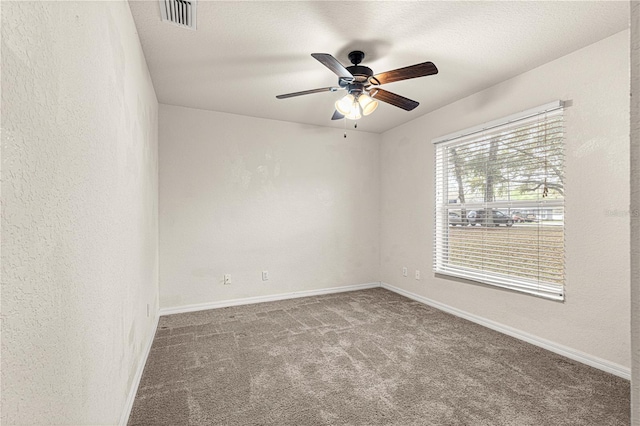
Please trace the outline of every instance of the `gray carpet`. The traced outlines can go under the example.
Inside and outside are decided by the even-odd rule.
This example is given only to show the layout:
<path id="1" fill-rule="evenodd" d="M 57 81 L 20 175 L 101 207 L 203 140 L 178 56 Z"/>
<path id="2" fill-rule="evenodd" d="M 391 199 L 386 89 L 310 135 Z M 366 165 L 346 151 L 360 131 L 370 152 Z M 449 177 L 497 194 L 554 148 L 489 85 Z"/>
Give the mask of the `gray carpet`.
<path id="1" fill-rule="evenodd" d="M 361 291 L 227 308 L 161 317 L 128 425 L 537 425 L 628 425 L 630 421 L 629 404 L 630 382 L 418 303 L 383 289 Z"/>

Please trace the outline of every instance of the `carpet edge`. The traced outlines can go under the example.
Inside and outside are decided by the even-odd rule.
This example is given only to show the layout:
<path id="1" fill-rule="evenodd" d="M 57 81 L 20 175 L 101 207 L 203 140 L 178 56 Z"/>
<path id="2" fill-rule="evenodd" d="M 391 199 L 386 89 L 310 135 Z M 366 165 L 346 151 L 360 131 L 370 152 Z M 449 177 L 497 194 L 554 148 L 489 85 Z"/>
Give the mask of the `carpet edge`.
<path id="1" fill-rule="evenodd" d="M 129 420 L 142 376 L 155 336 L 159 324 L 160 314 L 156 313 L 153 323 L 153 328 L 146 343 L 145 349 L 138 365 L 125 402 L 125 405 L 118 424 L 120 426 L 126 426 Z"/>
<path id="2" fill-rule="evenodd" d="M 381 287 L 406 297 L 437 309 L 465 319 L 491 329 L 518 339 L 566 357 L 573 360 L 606 372 L 627 380 L 631 380 L 631 372 L 630 368 L 600 358 L 542 338 L 515 328 L 484 318 L 416 294 L 384 282 L 381 282 Z"/>
<path id="3" fill-rule="evenodd" d="M 361 290 L 381 287 L 381 283 L 377 281 L 367 283 L 337 287 L 333 287 L 314 290 L 297 291 L 293 292 L 262 296 L 258 296 L 238 299 L 234 299 L 173 307 L 159 309 L 159 316 L 163 316 L 181 313 L 191 312 L 235 306 L 259 303 L 276 301 L 306 297 L 344 292 Z"/>

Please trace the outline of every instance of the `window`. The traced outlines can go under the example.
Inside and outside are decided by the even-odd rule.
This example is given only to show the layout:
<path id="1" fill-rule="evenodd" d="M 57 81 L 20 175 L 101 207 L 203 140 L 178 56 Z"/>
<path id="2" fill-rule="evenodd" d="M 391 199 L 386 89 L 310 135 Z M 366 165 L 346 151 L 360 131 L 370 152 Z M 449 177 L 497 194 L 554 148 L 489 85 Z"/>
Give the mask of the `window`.
<path id="1" fill-rule="evenodd" d="M 561 101 L 553 103 L 449 136 L 435 140 L 435 230 L 434 273 L 458 277 L 558 300 L 564 300 L 564 163 L 563 110 Z"/>

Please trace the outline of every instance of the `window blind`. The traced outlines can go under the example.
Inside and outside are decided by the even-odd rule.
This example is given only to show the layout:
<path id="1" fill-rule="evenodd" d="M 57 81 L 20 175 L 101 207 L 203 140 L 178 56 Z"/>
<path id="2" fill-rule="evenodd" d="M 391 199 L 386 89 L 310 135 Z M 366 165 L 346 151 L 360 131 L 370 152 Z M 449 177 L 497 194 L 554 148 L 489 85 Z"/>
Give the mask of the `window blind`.
<path id="1" fill-rule="evenodd" d="M 564 136 L 562 103 L 559 101 L 447 137 L 435 140 L 435 204 L 434 272 L 558 300 L 564 300 Z"/>

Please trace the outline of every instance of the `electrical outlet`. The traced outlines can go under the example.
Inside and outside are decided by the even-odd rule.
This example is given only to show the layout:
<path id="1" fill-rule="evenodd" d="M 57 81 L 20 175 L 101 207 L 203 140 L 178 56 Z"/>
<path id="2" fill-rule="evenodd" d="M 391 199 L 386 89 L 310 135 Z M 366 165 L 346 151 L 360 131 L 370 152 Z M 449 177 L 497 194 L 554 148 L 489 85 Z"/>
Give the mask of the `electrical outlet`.
<path id="1" fill-rule="evenodd" d="M 224 274 L 224 280 L 223 278 L 224 285 L 230 285 L 231 283 L 231 274 Z"/>
<path id="2" fill-rule="evenodd" d="M 420 280 L 420 272 L 421 271 L 417 270 L 415 272 L 415 278 L 416 280 Z"/>
<path id="3" fill-rule="evenodd" d="M 409 276 L 408 275 L 408 269 L 407 267 L 403 267 L 402 270 L 402 275 L 405 277 Z"/>
<path id="4" fill-rule="evenodd" d="M 266 269 L 265 271 L 262 271 L 262 281 L 268 281 L 269 279 L 269 273 Z"/>

